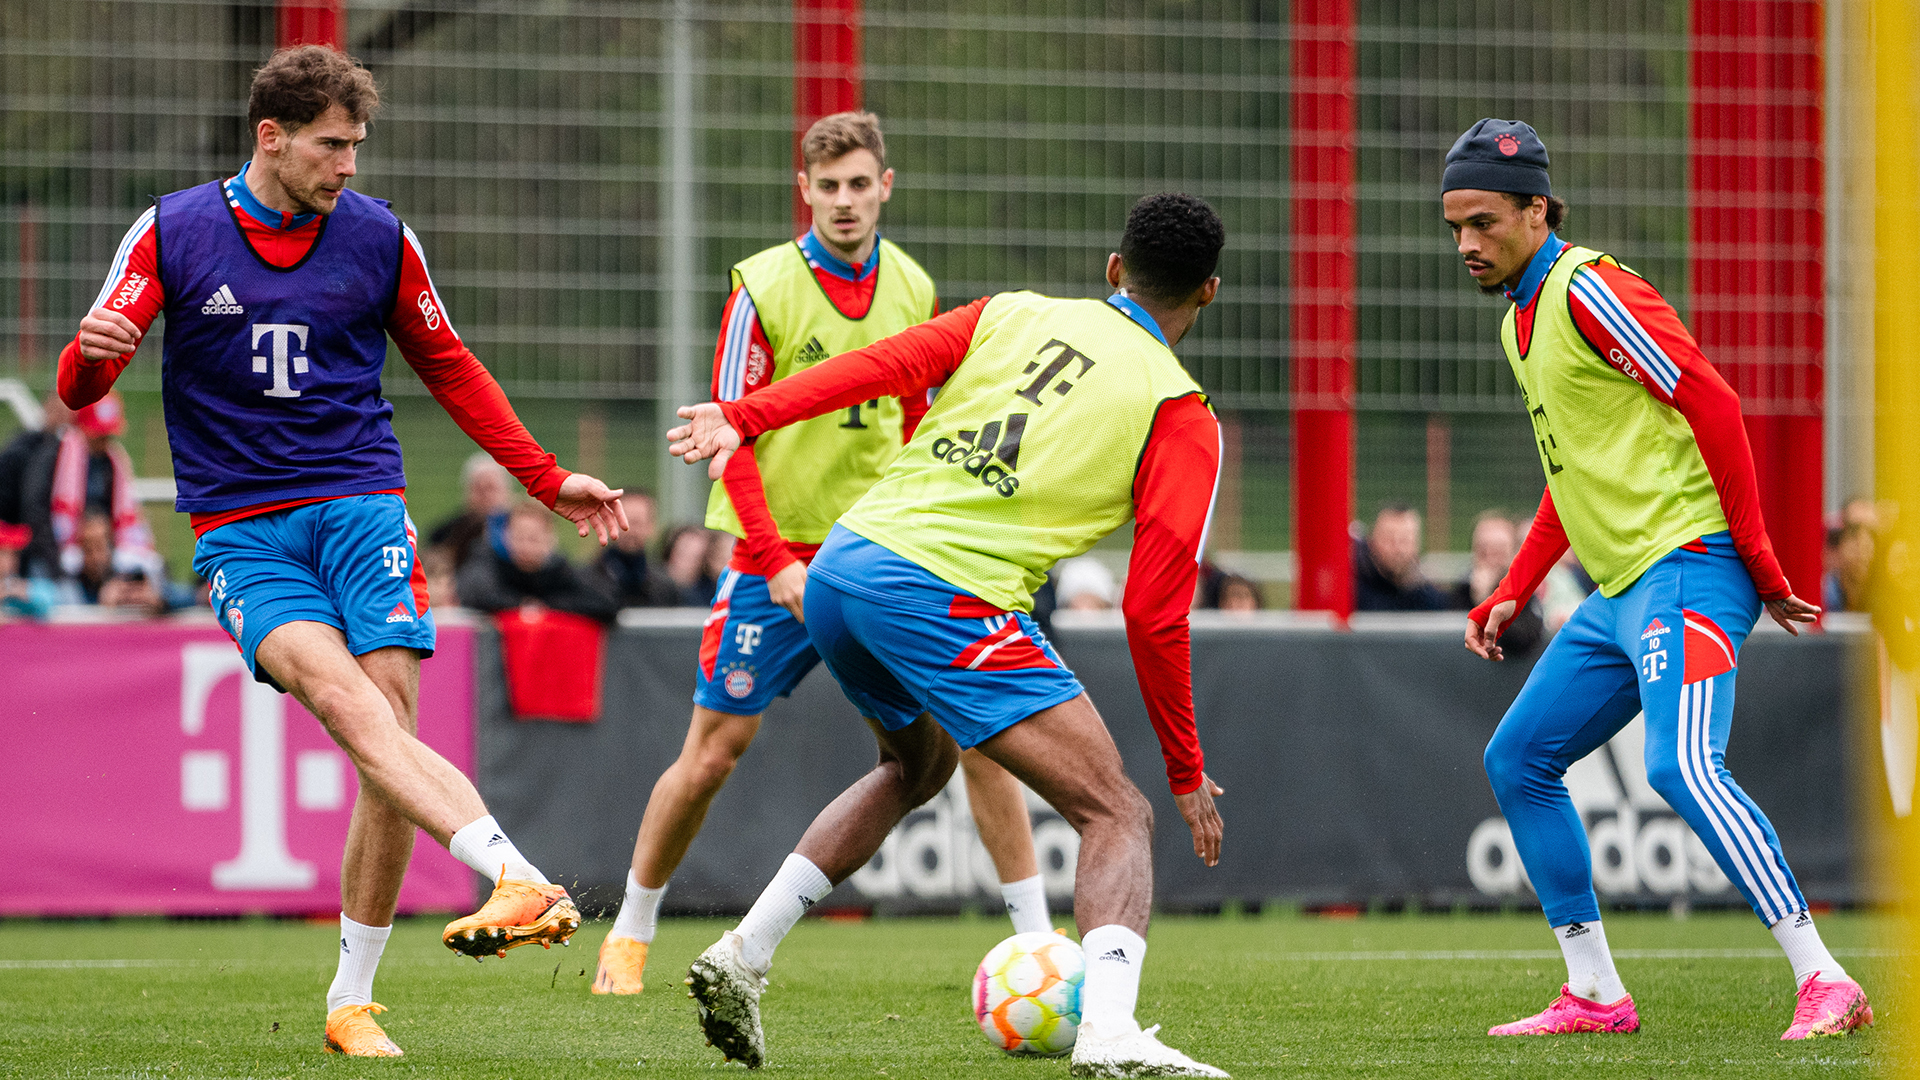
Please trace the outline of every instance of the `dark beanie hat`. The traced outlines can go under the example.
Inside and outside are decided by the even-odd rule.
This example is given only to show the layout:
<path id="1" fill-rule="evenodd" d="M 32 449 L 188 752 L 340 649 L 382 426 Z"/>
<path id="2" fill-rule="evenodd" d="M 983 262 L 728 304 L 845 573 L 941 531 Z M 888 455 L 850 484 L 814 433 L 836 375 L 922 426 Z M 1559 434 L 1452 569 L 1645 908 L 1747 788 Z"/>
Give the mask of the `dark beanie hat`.
<path id="1" fill-rule="evenodd" d="M 1479 121 L 1459 137 L 1447 155 L 1442 190 L 1475 189 L 1526 195 L 1551 196 L 1547 150 L 1534 129 L 1524 122 L 1487 118 Z"/>

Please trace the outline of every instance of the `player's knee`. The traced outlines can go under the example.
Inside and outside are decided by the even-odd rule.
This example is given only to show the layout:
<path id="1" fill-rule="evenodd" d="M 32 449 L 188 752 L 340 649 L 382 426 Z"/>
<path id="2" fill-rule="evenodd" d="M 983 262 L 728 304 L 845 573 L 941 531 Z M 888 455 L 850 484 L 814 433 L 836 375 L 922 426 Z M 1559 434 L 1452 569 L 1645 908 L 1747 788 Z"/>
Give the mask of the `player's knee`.
<path id="1" fill-rule="evenodd" d="M 1527 766 L 1527 756 L 1516 739 L 1503 737 L 1504 728 L 1491 739 L 1483 755 L 1483 766 L 1496 796 L 1503 799 L 1510 793 L 1518 791 L 1523 782 Z"/>
<path id="2" fill-rule="evenodd" d="M 930 800 L 944 789 L 960 764 L 960 754 L 957 746 L 949 740 L 942 740 L 925 758 L 905 768 L 908 785 L 908 798 L 913 806 L 918 806 Z"/>
<path id="3" fill-rule="evenodd" d="M 696 788 L 706 791 L 716 791 L 725 784 L 738 762 L 740 754 L 729 747 L 704 749 L 693 757 L 687 766 L 688 778 Z"/>
<path id="4" fill-rule="evenodd" d="M 1648 754 L 1646 762 L 1648 783 L 1668 804 L 1677 808 L 1683 806 L 1683 800 L 1690 800 L 1691 796 L 1680 761 L 1674 756 Z"/>

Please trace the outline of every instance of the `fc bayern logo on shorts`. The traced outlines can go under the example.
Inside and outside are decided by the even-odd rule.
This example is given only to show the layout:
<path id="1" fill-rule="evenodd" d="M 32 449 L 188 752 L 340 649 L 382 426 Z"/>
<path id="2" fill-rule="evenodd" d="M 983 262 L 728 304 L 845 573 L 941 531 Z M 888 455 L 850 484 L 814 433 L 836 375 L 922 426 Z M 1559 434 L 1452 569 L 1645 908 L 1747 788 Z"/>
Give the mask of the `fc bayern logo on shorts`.
<path id="1" fill-rule="evenodd" d="M 744 668 L 733 668 L 725 674 L 723 685 L 729 696 L 738 699 L 746 698 L 752 692 L 755 682 L 755 676 L 751 670 Z"/>
<path id="2" fill-rule="evenodd" d="M 230 606 L 227 610 L 226 614 L 231 626 L 234 637 L 239 640 L 243 635 L 243 617 L 241 609 L 237 606 Z"/>

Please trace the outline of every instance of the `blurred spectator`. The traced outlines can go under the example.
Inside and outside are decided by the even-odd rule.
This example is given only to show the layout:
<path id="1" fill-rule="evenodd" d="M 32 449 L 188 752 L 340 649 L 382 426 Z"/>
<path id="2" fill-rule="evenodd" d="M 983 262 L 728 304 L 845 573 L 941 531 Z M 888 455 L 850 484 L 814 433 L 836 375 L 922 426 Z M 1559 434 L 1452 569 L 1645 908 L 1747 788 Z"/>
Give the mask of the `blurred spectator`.
<path id="1" fill-rule="evenodd" d="M 1867 611 L 1866 587 L 1875 552 L 1875 538 L 1872 526 L 1864 521 L 1854 520 L 1836 529 L 1828 529 L 1826 558 L 1827 570 L 1823 581 L 1822 604 L 1826 611 Z"/>
<path id="2" fill-rule="evenodd" d="M 1061 561 L 1057 566 L 1056 583 L 1056 600 L 1058 609 L 1071 610 L 1107 610 L 1115 607 L 1119 597 L 1119 590 L 1112 572 L 1102 562 L 1090 555 L 1082 555 Z"/>
<path id="3" fill-rule="evenodd" d="M 679 606 L 707 607 L 713 602 L 720 574 L 718 569 L 712 569 L 712 554 L 718 536 L 732 537 L 695 525 L 677 525 L 668 531 L 664 545 L 664 572 L 675 587 Z M 719 560 L 719 568 L 724 569 L 726 559 L 731 557 L 731 544 L 725 547 L 725 557 Z"/>
<path id="4" fill-rule="evenodd" d="M 1453 589 L 1451 607 L 1469 611 L 1485 600 L 1505 576 L 1518 549 L 1519 534 L 1514 522 L 1499 511 L 1489 509 L 1476 517 L 1471 543 L 1471 564 L 1467 577 Z M 1504 625 L 1500 637 L 1502 648 L 1516 654 L 1523 654 L 1538 645 L 1545 632 L 1544 608 L 1537 594 Z"/>
<path id="5" fill-rule="evenodd" d="M 602 551 L 596 565 L 609 582 L 616 599 L 622 607 L 649 606 L 672 606 L 678 602 L 678 585 L 649 560 L 648 548 L 657 535 L 657 504 L 651 493 L 630 488 L 622 499 L 630 526 Z"/>
<path id="6" fill-rule="evenodd" d="M 118 392 L 110 391 L 106 397 L 74 413 L 50 399 L 47 426 L 38 432 L 22 432 L 0 452 L 0 522 L 29 525 L 32 537 L 22 555 L 23 575 L 48 578 L 71 577 L 79 571 L 82 559 L 79 537 L 82 518 L 91 511 L 107 515 L 110 550 L 125 552 L 128 559 L 155 547 L 134 490 L 132 460 L 118 439 L 125 429 L 124 407 Z"/>
<path id="7" fill-rule="evenodd" d="M 0 620 L 22 617 L 38 620 L 45 618 L 58 600 L 58 593 L 53 583 L 45 578 L 29 578 L 22 576 L 20 554 L 31 541 L 31 528 L 20 524 L 0 524 Z"/>
<path id="8" fill-rule="evenodd" d="M 467 563 L 457 572 L 456 589 L 462 605 L 490 613 L 519 608 L 550 608 L 608 622 L 617 614 L 617 605 L 600 575 L 576 569 L 558 550 L 551 511 L 530 498 L 514 505 L 509 512 L 504 532 L 507 558 L 495 554 L 489 545 L 476 544 Z"/>
<path id="9" fill-rule="evenodd" d="M 426 582 L 430 607 L 447 608 L 462 606 L 457 585 L 458 566 L 450 547 L 430 546 L 420 554 L 420 570 Z"/>
<path id="10" fill-rule="evenodd" d="M 1597 585 L 1585 571 L 1572 549 L 1568 548 L 1548 573 L 1541 587 L 1535 594 L 1540 597 L 1547 633 L 1555 633 L 1590 595 L 1597 589 Z M 1525 532 L 1520 535 L 1520 542 L 1524 544 Z"/>
<path id="11" fill-rule="evenodd" d="M 459 513 L 435 526 L 427 535 L 428 546 L 443 548 L 451 555 L 456 571 L 465 565 L 483 538 L 497 555 L 505 555 L 504 531 L 513 493 L 511 475 L 485 452 L 477 452 L 468 458 L 462 469 L 463 507 Z"/>
<path id="12" fill-rule="evenodd" d="M 1425 579 L 1420 567 L 1421 514 L 1401 502 L 1383 505 L 1364 540 L 1355 539 L 1352 550 L 1355 609 L 1361 611 L 1406 611 L 1443 610 L 1448 607 L 1446 595 Z"/>
<path id="13" fill-rule="evenodd" d="M 162 615 L 170 606 L 161 565 L 150 549 L 123 549 L 115 546 L 116 529 L 110 517 L 101 510 L 89 510 L 80 522 L 75 550 L 80 554 L 76 571 L 65 583 L 64 602 L 134 609 L 149 616 Z"/>
<path id="14" fill-rule="evenodd" d="M 1218 585 L 1218 606 L 1220 610 L 1236 612 L 1255 612 L 1264 607 L 1258 585 L 1251 579 L 1236 573 L 1228 573 L 1221 576 Z"/>

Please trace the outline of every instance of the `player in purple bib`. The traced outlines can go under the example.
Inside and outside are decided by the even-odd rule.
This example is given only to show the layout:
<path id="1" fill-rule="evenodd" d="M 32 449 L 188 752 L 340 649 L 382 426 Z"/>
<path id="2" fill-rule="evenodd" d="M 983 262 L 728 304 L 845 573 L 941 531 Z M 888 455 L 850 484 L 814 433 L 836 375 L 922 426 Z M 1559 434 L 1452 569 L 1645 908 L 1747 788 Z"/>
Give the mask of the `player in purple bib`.
<path id="1" fill-rule="evenodd" d="M 193 566 L 211 583 L 213 607 L 257 678 L 296 696 L 351 756 L 360 780 L 342 865 L 341 957 L 327 1000 L 326 1049 L 356 1056 L 400 1056 L 373 1016 L 385 1009 L 370 994 L 418 827 L 496 884 L 488 904 L 442 933 L 446 945 L 476 958 L 532 942 L 566 942 L 580 917 L 565 889 L 548 881 L 507 839 L 464 774 L 415 737 L 420 659 L 433 651 L 434 627 L 403 496 L 406 478 L 380 382 L 389 337 L 456 422 L 549 507 L 605 541 L 627 525 L 617 489 L 559 468 L 526 431 L 491 377 L 454 334 L 427 272 L 419 241 L 382 202 L 344 189 L 378 97 L 370 73 L 342 53 L 318 45 L 277 51 L 253 79 L 249 105 L 255 155 L 235 176 L 160 197 L 123 240 L 106 285 L 60 360 L 59 393 L 76 410 L 105 394 L 158 314 L 168 319 L 161 383 L 181 511 L 189 513 L 198 538 Z"/>

